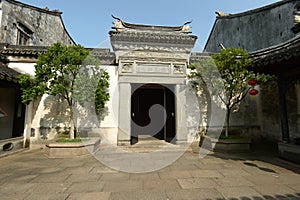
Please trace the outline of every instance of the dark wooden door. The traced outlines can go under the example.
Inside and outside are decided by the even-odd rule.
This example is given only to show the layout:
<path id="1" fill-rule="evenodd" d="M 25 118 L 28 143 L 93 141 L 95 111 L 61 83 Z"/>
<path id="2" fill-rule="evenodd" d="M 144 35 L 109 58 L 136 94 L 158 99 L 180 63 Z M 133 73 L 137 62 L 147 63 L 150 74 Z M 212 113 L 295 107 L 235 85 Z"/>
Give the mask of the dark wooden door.
<path id="1" fill-rule="evenodd" d="M 174 101 L 175 101 L 173 92 L 167 88 L 159 85 L 145 85 L 135 90 L 132 95 L 131 102 L 131 118 L 132 122 L 131 129 L 131 136 L 132 144 L 136 143 L 139 135 L 150 135 L 158 139 L 163 140 L 170 142 L 175 136 L 175 105 Z M 149 111 L 151 107 L 156 104 L 160 104 L 165 110 L 166 116 L 166 123 L 158 126 L 159 127 L 155 132 L 151 132 L 152 128 L 148 130 L 144 128 L 151 123 L 151 119 L 149 115 Z M 165 114 L 160 112 L 159 115 L 163 115 Z"/>
<path id="2" fill-rule="evenodd" d="M 175 120 L 176 116 L 175 115 L 175 100 L 174 93 L 170 90 L 167 88 L 166 87 L 165 94 L 165 106 L 167 115 L 167 119 L 165 129 L 165 139 L 167 142 L 171 142 L 174 138 L 176 135 L 176 131 L 175 126 L 176 128 Z"/>

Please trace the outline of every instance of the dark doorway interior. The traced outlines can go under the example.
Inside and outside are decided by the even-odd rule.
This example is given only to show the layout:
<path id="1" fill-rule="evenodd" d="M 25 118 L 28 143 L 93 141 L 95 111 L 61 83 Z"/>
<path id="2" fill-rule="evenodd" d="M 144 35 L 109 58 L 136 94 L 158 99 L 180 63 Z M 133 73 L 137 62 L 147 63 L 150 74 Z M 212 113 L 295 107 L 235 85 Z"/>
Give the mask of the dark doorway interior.
<path id="1" fill-rule="evenodd" d="M 150 135 L 160 140 L 164 140 L 170 143 L 174 138 L 176 134 L 175 131 L 175 102 L 174 93 L 170 90 L 174 89 L 170 86 L 166 87 L 158 84 L 148 84 L 144 85 L 136 84 L 132 86 L 133 93 L 131 99 L 131 117 L 132 121 L 131 126 L 131 144 L 138 142 L 138 137 L 144 135 Z M 161 105 L 165 110 L 166 123 L 154 133 L 150 132 L 152 131 L 144 128 L 152 122 L 150 118 L 149 113 L 150 108 L 156 104 Z M 134 122 L 138 126 L 133 125 Z"/>

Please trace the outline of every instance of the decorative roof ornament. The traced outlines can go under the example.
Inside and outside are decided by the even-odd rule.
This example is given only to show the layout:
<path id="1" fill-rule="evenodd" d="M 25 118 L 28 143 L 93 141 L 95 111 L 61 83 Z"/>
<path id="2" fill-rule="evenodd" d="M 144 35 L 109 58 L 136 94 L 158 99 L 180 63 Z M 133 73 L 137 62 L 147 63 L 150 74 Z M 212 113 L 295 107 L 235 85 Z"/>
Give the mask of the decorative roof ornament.
<path id="1" fill-rule="evenodd" d="M 180 32 L 185 33 L 191 33 L 191 26 L 187 25 L 193 22 L 191 21 L 193 20 L 189 21 L 183 24 L 182 29 Z"/>
<path id="2" fill-rule="evenodd" d="M 135 30 L 143 31 L 170 32 L 184 33 L 186 34 L 191 33 L 191 27 L 187 24 L 189 24 L 193 21 L 190 21 L 185 23 L 181 26 L 160 26 L 136 24 L 133 24 L 122 21 L 120 18 L 113 16 L 115 15 L 110 15 L 116 20 L 113 22 L 114 26 L 112 28 L 119 32 L 126 30 L 136 31 Z"/>
<path id="3" fill-rule="evenodd" d="M 122 31 L 126 28 L 123 26 L 123 23 L 121 19 L 116 17 L 112 15 L 111 16 L 115 19 L 117 20 L 113 22 L 114 26 L 113 28 L 117 30 L 118 31 Z"/>
<path id="4" fill-rule="evenodd" d="M 224 17 L 229 16 L 232 14 L 225 13 L 221 11 L 217 11 L 215 12 L 218 16 L 219 17 Z"/>

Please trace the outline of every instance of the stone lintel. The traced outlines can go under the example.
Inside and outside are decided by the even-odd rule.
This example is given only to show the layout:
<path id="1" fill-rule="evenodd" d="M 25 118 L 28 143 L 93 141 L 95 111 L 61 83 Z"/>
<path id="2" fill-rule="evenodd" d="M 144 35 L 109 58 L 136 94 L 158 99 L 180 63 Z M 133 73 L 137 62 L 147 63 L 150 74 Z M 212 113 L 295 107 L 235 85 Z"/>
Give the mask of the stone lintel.
<path id="1" fill-rule="evenodd" d="M 149 76 L 145 76 L 120 76 L 119 79 L 119 83 L 143 83 L 164 84 L 185 84 L 185 76 L 172 77 L 164 76 L 159 77 L 157 76 L 154 77 L 150 75 Z"/>

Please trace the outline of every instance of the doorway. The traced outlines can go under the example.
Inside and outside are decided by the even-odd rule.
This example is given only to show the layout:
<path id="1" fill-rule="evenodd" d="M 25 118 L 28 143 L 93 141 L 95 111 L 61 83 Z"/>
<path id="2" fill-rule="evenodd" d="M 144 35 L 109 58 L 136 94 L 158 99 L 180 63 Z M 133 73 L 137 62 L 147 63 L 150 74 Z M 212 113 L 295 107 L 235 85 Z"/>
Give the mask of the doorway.
<path id="1" fill-rule="evenodd" d="M 138 138 L 143 136 L 147 137 L 149 135 L 159 140 L 164 140 L 170 143 L 174 138 L 176 134 L 175 131 L 175 100 L 173 91 L 175 87 L 171 85 L 165 86 L 157 84 L 134 84 L 132 85 L 131 108 L 131 144 L 134 144 L 138 142 Z"/>

